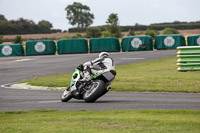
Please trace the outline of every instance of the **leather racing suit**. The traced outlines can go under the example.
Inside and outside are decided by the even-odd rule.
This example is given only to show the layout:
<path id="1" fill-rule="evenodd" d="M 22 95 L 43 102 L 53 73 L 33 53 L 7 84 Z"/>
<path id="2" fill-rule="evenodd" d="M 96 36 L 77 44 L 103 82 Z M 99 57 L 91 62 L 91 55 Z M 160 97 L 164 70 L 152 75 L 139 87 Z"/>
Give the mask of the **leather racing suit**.
<path id="1" fill-rule="evenodd" d="M 84 70 L 86 70 L 84 74 L 84 78 L 85 76 L 84 80 L 90 80 L 92 76 L 92 75 L 96 74 L 94 75 L 99 75 L 107 71 L 114 70 L 115 70 L 115 65 L 113 59 L 107 56 L 102 57 L 98 58 L 97 58 L 94 60 L 87 62 L 83 64 L 84 68 Z"/>

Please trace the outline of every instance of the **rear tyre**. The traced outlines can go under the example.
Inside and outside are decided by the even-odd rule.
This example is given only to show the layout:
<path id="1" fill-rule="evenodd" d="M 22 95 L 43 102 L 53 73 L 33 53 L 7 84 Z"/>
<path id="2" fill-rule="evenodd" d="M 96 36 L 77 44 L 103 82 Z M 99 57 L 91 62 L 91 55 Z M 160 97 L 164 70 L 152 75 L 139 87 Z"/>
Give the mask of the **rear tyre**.
<path id="1" fill-rule="evenodd" d="M 84 98 L 85 102 L 95 102 L 101 95 L 102 97 L 103 92 L 104 94 L 105 82 L 101 80 L 94 80 L 92 84 L 93 84 L 90 90 L 86 91 L 84 95 Z"/>
<path id="2" fill-rule="evenodd" d="M 61 101 L 64 102 L 69 102 L 67 101 L 71 100 L 72 96 L 73 97 L 72 93 L 69 89 L 69 87 L 65 90 L 64 91 L 61 97 Z"/>

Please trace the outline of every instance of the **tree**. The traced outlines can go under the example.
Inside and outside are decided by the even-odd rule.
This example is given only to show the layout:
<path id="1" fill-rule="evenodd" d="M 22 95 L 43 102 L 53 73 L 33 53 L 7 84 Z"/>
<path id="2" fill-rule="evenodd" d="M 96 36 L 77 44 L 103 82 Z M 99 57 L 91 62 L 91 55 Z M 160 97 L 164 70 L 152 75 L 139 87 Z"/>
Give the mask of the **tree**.
<path id="1" fill-rule="evenodd" d="M 51 23 L 50 22 L 45 20 L 42 20 L 38 22 L 38 26 L 46 27 L 47 29 L 51 29 L 53 27 Z"/>
<path id="2" fill-rule="evenodd" d="M 177 29 L 171 28 L 165 28 L 162 32 L 162 34 L 180 34 L 180 33 Z"/>
<path id="3" fill-rule="evenodd" d="M 4 20 L 7 21 L 7 20 L 4 15 L 0 14 L 0 20 Z"/>
<path id="4" fill-rule="evenodd" d="M 118 23 L 119 20 L 118 15 L 119 14 L 111 13 L 108 18 L 106 22 L 108 25 L 118 25 L 119 21 Z"/>
<path id="5" fill-rule="evenodd" d="M 106 31 L 109 31 L 111 33 L 112 37 L 121 37 L 121 31 L 119 25 L 118 27 L 119 21 L 119 19 L 117 14 L 113 13 L 111 13 L 108 18 L 106 22 L 108 25 L 105 26 Z"/>
<path id="6" fill-rule="evenodd" d="M 38 26 L 40 31 L 43 33 L 50 33 L 51 31 L 52 26 L 53 27 L 51 23 L 50 22 L 45 20 L 42 20 L 38 22 Z"/>
<path id="7" fill-rule="evenodd" d="M 72 25 L 77 25 L 79 27 L 86 27 L 90 26 L 93 22 L 94 16 L 91 12 L 90 14 L 90 8 L 86 5 L 82 5 L 81 3 L 75 2 L 71 5 L 68 5 L 65 9 L 67 13 L 67 17 L 66 18 L 70 21 L 68 22 Z"/>
<path id="8" fill-rule="evenodd" d="M 120 27 L 117 25 L 107 25 L 106 27 L 105 25 L 106 31 L 109 31 L 112 35 L 112 37 L 118 37 L 118 38 L 122 36 L 121 33 Z"/>

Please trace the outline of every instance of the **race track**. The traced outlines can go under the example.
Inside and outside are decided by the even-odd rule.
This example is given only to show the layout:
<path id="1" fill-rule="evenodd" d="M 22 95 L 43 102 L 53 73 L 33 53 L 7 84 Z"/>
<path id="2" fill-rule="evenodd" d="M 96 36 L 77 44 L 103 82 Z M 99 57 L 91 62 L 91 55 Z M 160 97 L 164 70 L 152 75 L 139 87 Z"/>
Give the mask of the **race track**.
<path id="1" fill-rule="evenodd" d="M 28 110 L 45 109 L 72 110 L 128 110 L 135 109 L 133 110 L 144 109 L 177 109 L 196 110 L 200 110 L 200 94 L 174 93 L 152 93 L 144 92 L 146 93 L 132 92 L 110 92 L 102 97 L 97 102 L 93 103 L 84 103 L 83 101 L 73 100 L 67 103 L 61 103 L 60 100 L 61 91 L 52 91 L 13 89 L 6 88 L 0 87 L 0 111 Z M 72 72 L 76 66 L 86 61 L 94 59 L 98 54 L 80 54 L 60 55 L 38 56 L 14 57 L 0 58 L 0 85 L 17 82 L 21 80 L 26 79 L 32 78 L 36 76 L 39 77 L 64 73 Z M 111 57 L 115 60 L 116 65 L 120 65 L 132 63 L 137 62 L 141 62 L 149 60 L 159 59 L 169 57 L 176 56 L 176 50 L 169 50 L 167 51 L 148 51 L 138 52 L 116 53 L 110 53 Z"/>

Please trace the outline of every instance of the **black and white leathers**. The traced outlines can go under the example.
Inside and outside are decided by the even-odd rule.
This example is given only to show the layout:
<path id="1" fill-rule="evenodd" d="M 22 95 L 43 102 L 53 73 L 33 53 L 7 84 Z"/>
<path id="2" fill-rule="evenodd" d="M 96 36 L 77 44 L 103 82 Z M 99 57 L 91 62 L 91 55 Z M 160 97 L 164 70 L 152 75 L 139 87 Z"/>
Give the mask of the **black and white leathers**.
<path id="1" fill-rule="evenodd" d="M 115 70 L 115 65 L 113 59 L 107 56 L 103 56 L 103 57 L 96 58 L 95 60 L 90 61 L 83 64 L 84 68 L 85 66 L 89 66 L 91 69 L 92 75 L 96 74 L 97 75 L 98 75 L 107 71 L 114 70 Z"/>

